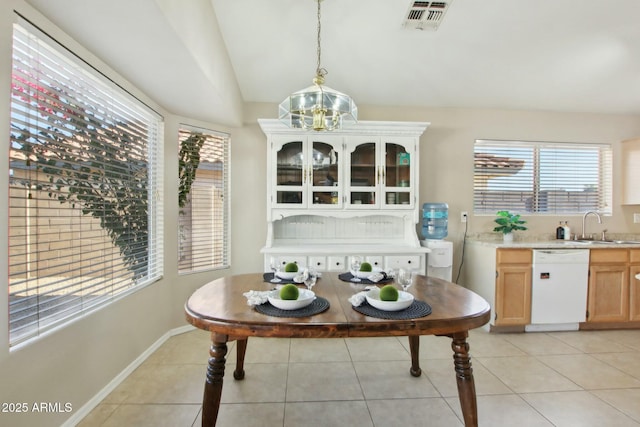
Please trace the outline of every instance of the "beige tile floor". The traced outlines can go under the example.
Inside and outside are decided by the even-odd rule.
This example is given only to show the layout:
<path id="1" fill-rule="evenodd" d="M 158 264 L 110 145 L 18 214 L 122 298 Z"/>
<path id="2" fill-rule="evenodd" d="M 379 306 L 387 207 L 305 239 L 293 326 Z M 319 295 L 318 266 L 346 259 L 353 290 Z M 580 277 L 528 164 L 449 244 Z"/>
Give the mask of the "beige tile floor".
<path id="1" fill-rule="evenodd" d="M 441 337 L 421 337 L 421 365 L 424 374 L 418 378 L 409 376 L 410 359 L 407 338 L 301 339 L 250 339 L 246 356 L 246 379 L 236 382 L 230 374 L 235 364 L 235 342 L 230 347 L 218 426 L 242 427 L 349 426 L 404 426 L 462 426 L 449 339 Z M 477 391 L 480 426 L 492 427 L 507 426 L 609 427 L 640 426 L 640 331 L 593 331 L 515 334 L 490 334 L 482 330 L 473 330 L 469 339 Z M 202 391 L 210 336 L 203 331 L 193 331 L 170 338 L 90 413 L 78 426 L 150 426 L 187 427 L 200 425 Z"/>

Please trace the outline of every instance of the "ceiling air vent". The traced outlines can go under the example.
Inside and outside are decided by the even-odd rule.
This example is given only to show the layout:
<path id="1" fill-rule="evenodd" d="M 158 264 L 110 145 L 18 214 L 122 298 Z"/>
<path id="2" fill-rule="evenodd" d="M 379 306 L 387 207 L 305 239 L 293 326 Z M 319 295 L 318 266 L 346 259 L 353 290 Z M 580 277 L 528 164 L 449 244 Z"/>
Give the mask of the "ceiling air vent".
<path id="1" fill-rule="evenodd" d="M 429 30 L 437 30 L 445 14 L 453 0 L 446 1 L 412 1 L 409 7 L 404 23 L 404 27 L 410 29 Z"/>

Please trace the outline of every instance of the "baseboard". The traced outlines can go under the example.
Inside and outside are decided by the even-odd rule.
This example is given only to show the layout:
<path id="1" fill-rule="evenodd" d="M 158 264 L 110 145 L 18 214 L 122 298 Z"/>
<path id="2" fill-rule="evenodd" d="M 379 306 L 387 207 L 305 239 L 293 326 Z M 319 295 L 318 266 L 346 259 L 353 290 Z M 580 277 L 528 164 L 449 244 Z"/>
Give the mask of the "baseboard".
<path id="1" fill-rule="evenodd" d="M 92 411 L 97 406 L 119 385 L 154 352 L 171 337 L 177 335 L 195 330 L 194 326 L 186 325 L 171 330 L 163 335 L 140 355 L 95 395 L 84 404 L 79 410 L 75 411 L 73 415 L 62 424 L 61 427 L 74 427 Z"/>
<path id="2" fill-rule="evenodd" d="M 190 332 L 196 329 L 195 327 L 189 324 L 186 324 L 186 325 L 173 329 L 169 331 L 170 336 L 180 335 L 181 334 L 185 333 Z"/>
<path id="3" fill-rule="evenodd" d="M 525 332 L 541 332 L 564 331 L 575 331 L 579 330 L 579 323 L 560 323 L 558 324 L 531 324 L 525 325 Z"/>
<path id="4" fill-rule="evenodd" d="M 586 322 L 580 323 L 580 330 L 609 330 L 632 329 L 640 329 L 640 321 L 628 321 L 624 322 Z"/>
<path id="5" fill-rule="evenodd" d="M 494 325 L 490 325 L 490 332 L 495 333 L 508 333 L 523 332 L 526 330 L 525 329 L 524 325 L 502 325 L 498 326 Z"/>

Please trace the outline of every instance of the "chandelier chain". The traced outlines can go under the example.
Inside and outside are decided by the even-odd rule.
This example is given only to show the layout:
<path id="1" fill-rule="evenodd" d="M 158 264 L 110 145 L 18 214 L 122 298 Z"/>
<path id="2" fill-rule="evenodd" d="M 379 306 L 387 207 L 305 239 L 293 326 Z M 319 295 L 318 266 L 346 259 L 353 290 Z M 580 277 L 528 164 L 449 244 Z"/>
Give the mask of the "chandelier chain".
<path id="1" fill-rule="evenodd" d="M 317 8 L 317 60 L 316 75 L 322 77 L 326 76 L 327 70 L 321 67 L 321 0 L 317 0 L 318 7 Z"/>

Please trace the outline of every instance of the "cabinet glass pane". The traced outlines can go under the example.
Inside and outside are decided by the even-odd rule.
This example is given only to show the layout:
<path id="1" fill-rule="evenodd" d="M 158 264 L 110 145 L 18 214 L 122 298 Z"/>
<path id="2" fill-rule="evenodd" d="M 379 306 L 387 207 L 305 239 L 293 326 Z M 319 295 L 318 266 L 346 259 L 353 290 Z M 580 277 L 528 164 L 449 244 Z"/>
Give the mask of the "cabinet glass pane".
<path id="1" fill-rule="evenodd" d="M 339 186 L 338 177 L 339 154 L 332 145 L 323 142 L 313 141 L 312 156 L 313 182 L 313 186 Z"/>
<path id="2" fill-rule="evenodd" d="M 355 150 L 351 153 L 351 157 L 350 161 L 351 165 L 351 180 L 350 184 L 352 187 L 357 186 L 376 186 L 376 156 L 375 143 L 371 142 L 358 145 Z"/>
<path id="3" fill-rule="evenodd" d="M 411 187 L 410 162 L 411 162 L 410 155 L 403 146 L 392 143 L 385 143 L 385 185 L 388 187 Z"/>
<path id="4" fill-rule="evenodd" d="M 376 204 L 375 197 L 375 192 L 351 192 L 350 199 L 350 203 L 354 205 L 363 204 Z"/>
<path id="5" fill-rule="evenodd" d="M 329 204 L 338 205 L 338 192 L 328 191 L 313 191 L 313 205 L 324 204 Z"/>
<path id="6" fill-rule="evenodd" d="M 302 191 L 277 191 L 277 203 L 282 204 L 302 204 Z"/>
<path id="7" fill-rule="evenodd" d="M 410 204 L 410 192 L 385 192 L 386 200 L 386 205 L 406 205 Z"/>
<path id="8" fill-rule="evenodd" d="M 287 185 L 298 186 L 302 185 L 303 175 L 303 145 L 301 141 L 294 141 L 296 142 L 285 143 L 277 153 L 277 185 Z"/>

